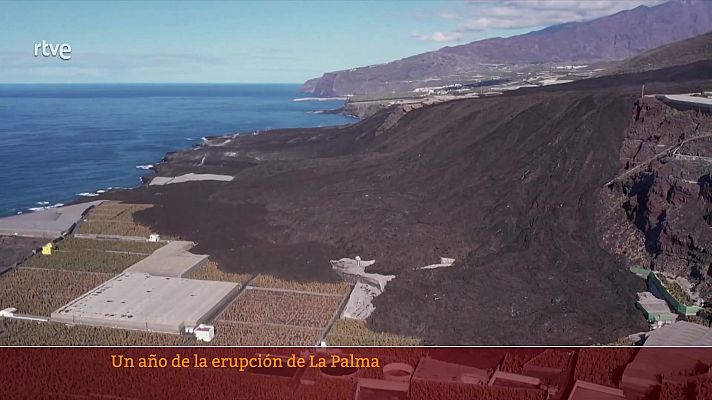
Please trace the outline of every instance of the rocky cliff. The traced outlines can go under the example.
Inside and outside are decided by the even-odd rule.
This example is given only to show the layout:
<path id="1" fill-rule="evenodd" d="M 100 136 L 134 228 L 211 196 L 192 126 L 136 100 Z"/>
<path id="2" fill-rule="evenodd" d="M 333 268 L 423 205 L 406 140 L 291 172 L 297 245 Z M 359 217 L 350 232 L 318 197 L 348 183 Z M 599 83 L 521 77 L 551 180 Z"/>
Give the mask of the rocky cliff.
<path id="1" fill-rule="evenodd" d="M 630 244 L 635 247 L 643 243 L 648 256 L 635 260 L 644 266 L 689 278 L 706 295 L 712 294 L 712 247 L 708 246 L 712 239 L 712 126 L 712 115 L 700 112 L 680 110 L 649 97 L 637 102 L 632 111 L 632 121 L 628 129 L 620 152 L 621 176 L 610 185 L 613 191 L 624 195 L 618 201 L 625 211 L 628 219 L 642 234 L 637 240 L 631 240 Z"/>

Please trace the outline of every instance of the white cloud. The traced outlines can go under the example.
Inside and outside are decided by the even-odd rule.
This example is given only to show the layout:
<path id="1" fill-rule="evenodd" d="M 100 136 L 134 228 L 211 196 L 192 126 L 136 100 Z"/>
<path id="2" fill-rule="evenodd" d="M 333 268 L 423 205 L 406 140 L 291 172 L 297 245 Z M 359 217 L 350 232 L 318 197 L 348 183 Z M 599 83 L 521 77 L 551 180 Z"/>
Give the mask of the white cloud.
<path id="1" fill-rule="evenodd" d="M 431 34 L 423 34 L 416 32 L 411 33 L 411 37 L 424 41 L 449 42 L 456 42 L 462 40 L 463 36 L 462 32 L 442 32 L 438 31 Z"/>
<path id="2" fill-rule="evenodd" d="M 509 0 L 505 1 L 472 1 L 473 11 L 471 16 L 458 23 L 454 31 L 458 32 L 481 31 L 492 29 L 519 29 L 532 28 L 570 22 L 586 21 L 634 8 L 640 5 L 656 5 L 666 0 L 631 0 L 627 1 L 613 0 L 594 0 L 584 1 L 562 0 Z"/>

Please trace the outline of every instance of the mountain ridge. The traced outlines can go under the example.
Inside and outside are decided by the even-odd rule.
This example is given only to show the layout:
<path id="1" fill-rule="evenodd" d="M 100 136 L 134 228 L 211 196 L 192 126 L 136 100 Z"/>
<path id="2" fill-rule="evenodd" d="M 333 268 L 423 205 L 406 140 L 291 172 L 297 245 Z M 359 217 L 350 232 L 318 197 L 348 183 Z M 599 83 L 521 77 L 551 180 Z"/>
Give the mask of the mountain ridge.
<path id="1" fill-rule="evenodd" d="M 712 2 L 694 1 L 672 1 L 652 7 L 643 6 L 586 22 L 569 22 L 548 27 L 538 31 L 506 38 L 491 38 L 436 50 L 385 63 L 325 73 L 320 77 L 308 80 L 302 87 L 302 91 L 321 96 L 334 96 L 408 90 L 424 86 L 426 81 L 430 87 L 434 81 L 449 77 L 463 77 L 476 75 L 487 64 L 521 64 L 612 61 L 625 59 L 654 48 L 711 31 L 712 27 Z"/>
<path id="2" fill-rule="evenodd" d="M 624 61 L 619 65 L 606 72 L 609 75 L 614 74 L 643 72 L 663 68 L 689 64 L 700 61 L 712 59 L 712 32 L 679 41 L 647 51 Z"/>

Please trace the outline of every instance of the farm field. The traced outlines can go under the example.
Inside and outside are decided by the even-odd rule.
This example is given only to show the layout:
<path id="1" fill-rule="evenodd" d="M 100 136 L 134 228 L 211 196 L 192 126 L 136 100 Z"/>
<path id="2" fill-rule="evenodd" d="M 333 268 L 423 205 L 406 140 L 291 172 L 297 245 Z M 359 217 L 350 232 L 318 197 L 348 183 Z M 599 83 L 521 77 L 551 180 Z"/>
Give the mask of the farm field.
<path id="1" fill-rule="evenodd" d="M 602 385 L 615 387 L 619 384 L 624 368 L 634 357 L 638 349 L 634 348 L 581 348 L 578 353 L 577 361 L 575 366 L 574 375 L 575 379 Z"/>
<path id="2" fill-rule="evenodd" d="M 319 328 L 290 327 L 270 326 L 241 323 L 237 322 L 220 320 L 216 324 L 216 337 L 208 344 L 219 346 L 223 345 L 238 346 L 314 346 L 319 339 L 321 332 Z"/>
<path id="3" fill-rule="evenodd" d="M 183 345 L 186 339 L 184 336 L 136 331 L 78 325 L 68 326 L 60 323 L 27 321 L 4 318 L 0 318 L 0 346 L 23 346 L 44 345 L 67 346 L 91 346 L 100 345 L 123 346 L 178 346 Z"/>
<path id="4" fill-rule="evenodd" d="M 184 278 L 191 279 L 232 282 L 244 284 L 254 275 L 250 274 L 241 274 L 226 272 L 221 270 L 215 261 L 209 260 L 206 264 L 189 272 Z"/>
<path id="5" fill-rule="evenodd" d="M 327 294 L 344 295 L 350 292 L 350 286 L 345 282 L 335 282 L 331 283 L 317 282 L 302 282 L 286 280 L 275 277 L 271 275 L 266 275 L 260 274 L 249 284 L 252 286 L 270 288 L 285 289 L 310 292 Z"/>
<path id="6" fill-rule="evenodd" d="M 326 327 L 333 315 L 337 312 L 342 300 L 342 296 L 322 295 L 314 295 L 299 293 L 253 289 L 248 289 L 237 298 L 237 300 L 226 309 L 220 317 L 221 320 L 252 323 L 282 324 L 299 327 L 322 328 Z"/>
<path id="7" fill-rule="evenodd" d="M 338 319 L 331 328 L 326 338 L 327 344 L 331 346 L 417 346 L 422 344 L 422 340 L 418 338 L 397 335 L 388 333 L 370 331 L 362 321 L 347 319 Z"/>
<path id="8" fill-rule="evenodd" d="M 153 207 L 152 205 L 144 204 L 128 204 L 111 202 L 100 205 L 91 210 L 79 225 L 77 232 L 83 234 L 95 234 L 148 237 L 153 232 L 147 227 L 136 223 L 133 217 L 133 213 Z"/>
<path id="9" fill-rule="evenodd" d="M 436 398 L 479 400 L 547 400 L 547 393 L 545 390 L 498 386 L 474 385 L 456 382 L 440 382 L 417 380 L 411 382 L 409 399 L 414 400 L 428 400 Z"/>
<path id="10" fill-rule="evenodd" d="M 165 243 L 156 242 L 140 241 L 110 240 L 98 240 L 69 237 L 55 244 L 60 251 L 107 251 L 120 252 L 135 253 L 147 255 L 164 246 Z"/>
<path id="11" fill-rule="evenodd" d="M 51 312 L 113 277 L 112 273 L 108 274 L 28 268 L 21 267 L 0 277 L 0 309 L 11 307 L 17 308 L 18 313 L 45 316 L 49 316 Z"/>
<path id="12" fill-rule="evenodd" d="M 59 242 L 52 255 L 46 256 L 38 253 L 21 265 L 25 267 L 72 271 L 106 273 L 116 274 L 148 256 L 151 250 L 150 243 L 95 240 L 70 238 Z"/>

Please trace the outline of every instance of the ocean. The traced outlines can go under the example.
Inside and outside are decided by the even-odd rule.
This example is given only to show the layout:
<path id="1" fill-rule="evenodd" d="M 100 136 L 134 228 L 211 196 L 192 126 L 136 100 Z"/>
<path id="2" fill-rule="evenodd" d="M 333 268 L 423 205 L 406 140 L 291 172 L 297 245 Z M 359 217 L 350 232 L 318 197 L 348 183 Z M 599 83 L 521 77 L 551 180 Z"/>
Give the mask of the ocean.
<path id="1" fill-rule="evenodd" d="M 90 196 L 109 189 L 138 186 L 149 165 L 157 163 L 168 151 L 186 149 L 201 143 L 201 137 L 232 133 L 291 127 L 311 127 L 352 123 L 354 119 L 336 114 L 320 114 L 320 110 L 338 108 L 344 103 L 338 100 L 303 99 L 297 84 L 36 84 L 18 85 L 2 84 L 0 88 L 0 217 L 65 203 L 79 196 Z"/>

